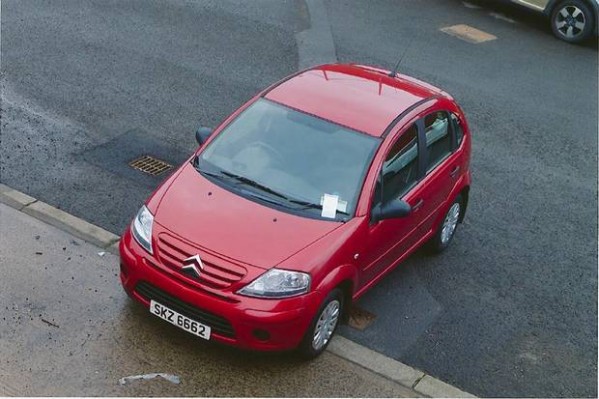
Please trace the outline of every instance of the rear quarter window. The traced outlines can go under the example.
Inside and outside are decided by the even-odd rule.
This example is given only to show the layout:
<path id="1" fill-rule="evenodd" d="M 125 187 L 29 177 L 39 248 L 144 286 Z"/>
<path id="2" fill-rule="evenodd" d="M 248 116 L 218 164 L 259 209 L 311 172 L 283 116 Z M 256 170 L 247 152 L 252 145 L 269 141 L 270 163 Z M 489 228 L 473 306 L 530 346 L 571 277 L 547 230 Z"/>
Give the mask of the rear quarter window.
<path id="1" fill-rule="evenodd" d="M 450 125 L 450 120 L 447 113 L 442 111 L 438 111 L 428 115 L 424 118 L 424 124 L 427 150 L 428 154 L 427 173 L 434 169 L 438 165 L 452 152 L 452 143 Z"/>
<path id="2" fill-rule="evenodd" d="M 451 116 L 452 121 L 454 125 L 456 133 L 456 147 L 458 147 L 462 144 L 464 134 L 463 131 L 462 123 L 460 119 L 457 115 L 452 113 Z"/>

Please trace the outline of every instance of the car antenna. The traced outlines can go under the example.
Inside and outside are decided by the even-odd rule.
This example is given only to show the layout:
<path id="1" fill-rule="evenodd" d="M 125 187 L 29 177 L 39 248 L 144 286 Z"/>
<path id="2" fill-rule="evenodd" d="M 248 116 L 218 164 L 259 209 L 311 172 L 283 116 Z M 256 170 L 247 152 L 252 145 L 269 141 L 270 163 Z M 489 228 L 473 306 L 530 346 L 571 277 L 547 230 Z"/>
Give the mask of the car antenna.
<path id="1" fill-rule="evenodd" d="M 399 60 L 392 71 L 387 75 L 390 77 L 395 78 L 402 59 L 403 57 L 399 59 Z"/>
<path id="2" fill-rule="evenodd" d="M 395 78 L 398 71 L 400 65 L 403 59 L 410 47 L 412 43 L 408 43 L 410 44 L 406 47 L 394 68 L 388 75 L 390 77 Z"/>

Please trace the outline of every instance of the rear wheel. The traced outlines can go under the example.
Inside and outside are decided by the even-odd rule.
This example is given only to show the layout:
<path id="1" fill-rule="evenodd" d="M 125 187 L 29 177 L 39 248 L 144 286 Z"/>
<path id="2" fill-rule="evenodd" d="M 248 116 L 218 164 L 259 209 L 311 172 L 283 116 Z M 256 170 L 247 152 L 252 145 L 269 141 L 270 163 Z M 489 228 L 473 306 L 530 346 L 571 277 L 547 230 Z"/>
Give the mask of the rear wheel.
<path id="1" fill-rule="evenodd" d="M 343 311 L 344 300 L 341 290 L 336 288 L 326 297 L 306 333 L 303 340 L 298 349 L 302 356 L 309 359 L 314 358 L 324 352 L 337 328 Z"/>
<path id="2" fill-rule="evenodd" d="M 435 253 L 440 253 L 448 247 L 453 238 L 463 211 L 463 205 L 462 196 L 458 195 L 450 207 L 436 233 L 430 241 L 429 244 L 429 249 Z"/>
<path id="3" fill-rule="evenodd" d="M 569 43 L 579 43 L 589 38 L 592 34 L 594 30 L 595 18 L 591 8 L 582 0 L 567 0 L 558 4 L 553 10 L 551 14 L 551 24 L 552 30 L 555 36 Z"/>

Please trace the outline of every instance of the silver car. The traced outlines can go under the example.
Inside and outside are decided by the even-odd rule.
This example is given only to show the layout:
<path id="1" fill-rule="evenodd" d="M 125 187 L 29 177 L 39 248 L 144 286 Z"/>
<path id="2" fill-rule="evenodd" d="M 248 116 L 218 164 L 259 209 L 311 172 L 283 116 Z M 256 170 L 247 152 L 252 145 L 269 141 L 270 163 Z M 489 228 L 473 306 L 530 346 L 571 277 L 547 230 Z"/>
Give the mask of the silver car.
<path id="1" fill-rule="evenodd" d="M 583 41 L 598 33 L 597 23 L 597 19 L 599 4 L 599 0 L 510 0 L 513 2 L 543 13 L 549 18 L 554 35 L 563 40 L 572 43 L 578 43 Z"/>

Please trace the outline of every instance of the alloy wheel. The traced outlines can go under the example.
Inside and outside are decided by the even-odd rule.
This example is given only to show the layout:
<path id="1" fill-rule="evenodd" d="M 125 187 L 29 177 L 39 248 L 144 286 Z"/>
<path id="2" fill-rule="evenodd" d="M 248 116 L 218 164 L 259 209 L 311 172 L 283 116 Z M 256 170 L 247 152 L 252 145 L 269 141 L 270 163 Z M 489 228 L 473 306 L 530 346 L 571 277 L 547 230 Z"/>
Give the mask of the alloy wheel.
<path id="1" fill-rule="evenodd" d="M 458 221 L 460 213 L 460 203 L 456 201 L 451 207 L 446 216 L 442 226 L 441 236 L 441 240 L 442 244 L 447 244 L 453 235 L 455 231 Z"/>
<path id="2" fill-rule="evenodd" d="M 340 307 L 341 306 L 339 301 L 335 299 L 328 303 L 320 315 L 315 328 L 312 342 L 312 346 L 314 350 L 318 351 L 324 347 L 329 341 L 338 323 Z"/>
<path id="3" fill-rule="evenodd" d="M 569 39 L 573 39 L 582 34 L 587 23 L 585 15 L 581 9 L 574 5 L 568 5 L 561 8 L 555 15 L 555 28 L 560 34 Z"/>

